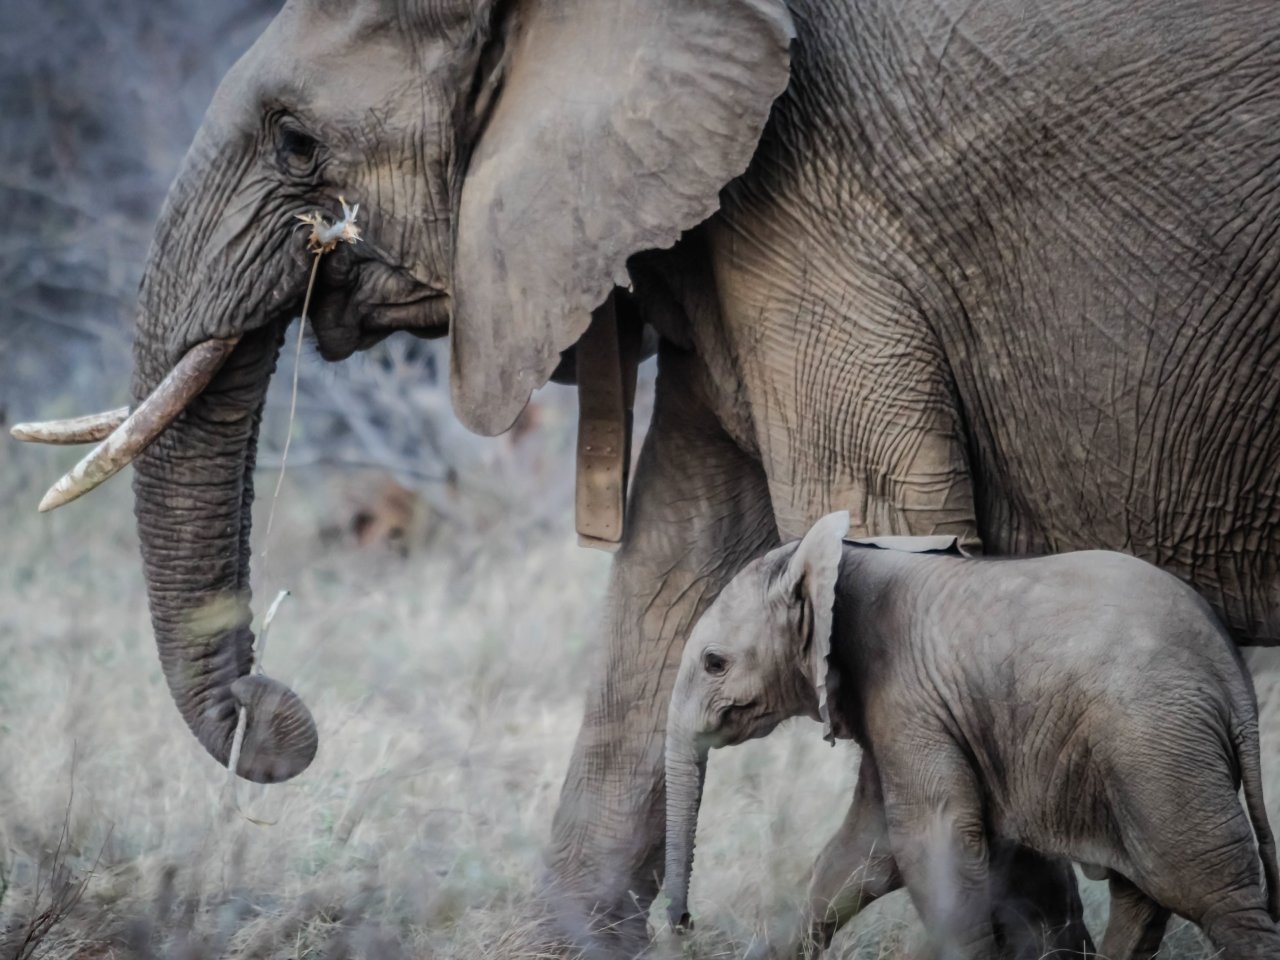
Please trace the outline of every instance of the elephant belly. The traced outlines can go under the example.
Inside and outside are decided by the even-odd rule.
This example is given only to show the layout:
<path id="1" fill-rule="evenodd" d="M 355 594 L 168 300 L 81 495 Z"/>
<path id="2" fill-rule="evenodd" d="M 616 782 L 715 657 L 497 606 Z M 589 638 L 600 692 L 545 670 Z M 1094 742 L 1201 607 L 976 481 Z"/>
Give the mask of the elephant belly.
<path id="1" fill-rule="evenodd" d="M 1088 777 L 1075 781 L 1066 780 L 1046 781 L 1043 790 L 1023 791 L 1021 796 L 990 798 L 989 823 L 992 836 L 1028 847 L 1043 854 L 1112 869 L 1126 875 L 1130 865 L 1125 856 L 1123 831 L 1117 827 L 1117 818 L 1105 786 L 1097 777 Z"/>
<path id="2" fill-rule="evenodd" d="M 1235 793 L 1234 761 L 1225 754 L 1231 712 L 1229 692 L 1210 679 L 1214 673 L 1234 669 L 1225 647 L 1222 656 L 1180 676 L 1155 662 L 1140 670 L 1115 669 L 1115 687 L 1126 690 L 1119 697 L 1093 686 L 1090 707 L 1052 722 L 1022 727 L 1023 733 L 994 764 L 977 754 L 986 791 L 989 826 L 995 835 L 1047 854 L 1111 869 L 1133 877 L 1131 856 L 1149 857 L 1152 842 L 1173 845 L 1195 838 L 1228 813 Z M 1195 657 L 1169 646 L 1163 659 L 1183 663 Z M 1064 732 L 1064 736 L 1044 735 L 1045 728 Z"/>

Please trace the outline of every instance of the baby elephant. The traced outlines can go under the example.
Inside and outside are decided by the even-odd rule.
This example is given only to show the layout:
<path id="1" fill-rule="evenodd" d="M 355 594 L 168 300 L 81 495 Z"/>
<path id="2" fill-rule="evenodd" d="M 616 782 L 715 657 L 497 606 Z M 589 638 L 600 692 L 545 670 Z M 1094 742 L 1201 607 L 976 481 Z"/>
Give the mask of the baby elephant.
<path id="1" fill-rule="evenodd" d="M 847 543 L 848 515 L 825 516 L 800 542 L 781 546 L 744 568 L 701 618 L 686 645 L 670 707 L 667 740 L 667 890 L 673 927 L 685 926 L 695 827 L 708 749 L 764 736 L 789 716 L 806 715 L 822 721 L 827 738 L 854 738 L 863 748 L 859 819 L 879 843 L 874 896 L 905 883 L 942 957 L 989 958 L 997 951 L 988 878 L 990 849 L 1008 842 L 1108 871 L 1113 909 L 1101 953 L 1111 960 L 1154 956 L 1171 911 L 1200 924 L 1224 960 L 1280 957 L 1280 895 L 1274 841 L 1262 802 L 1256 701 L 1244 666 L 1211 610 L 1188 586 L 1145 562 L 1114 552 L 1084 552 L 1030 559 L 979 559 Z M 1236 795 L 1242 780 L 1247 817 Z"/>

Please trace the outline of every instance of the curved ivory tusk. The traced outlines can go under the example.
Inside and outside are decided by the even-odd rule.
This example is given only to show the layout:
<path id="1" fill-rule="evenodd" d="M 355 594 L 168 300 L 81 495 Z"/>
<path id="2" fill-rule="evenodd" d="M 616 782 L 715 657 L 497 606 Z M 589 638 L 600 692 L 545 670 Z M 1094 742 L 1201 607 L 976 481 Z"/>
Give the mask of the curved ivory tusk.
<path id="1" fill-rule="evenodd" d="M 39 504 L 39 512 L 46 512 L 70 502 L 91 491 L 130 463 L 180 414 L 190 401 L 202 391 L 225 362 L 238 342 L 240 337 L 205 341 L 191 349 L 132 414 L 49 490 Z"/>
<path id="2" fill-rule="evenodd" d="M 15 424 L 10 431 L 11 435 L 20 441 L 56 445 L 71 445 L 100 442 L 105 439 L 127 419 L 130 411 L 127 406 L 116 409 L 69 419 Z"/>

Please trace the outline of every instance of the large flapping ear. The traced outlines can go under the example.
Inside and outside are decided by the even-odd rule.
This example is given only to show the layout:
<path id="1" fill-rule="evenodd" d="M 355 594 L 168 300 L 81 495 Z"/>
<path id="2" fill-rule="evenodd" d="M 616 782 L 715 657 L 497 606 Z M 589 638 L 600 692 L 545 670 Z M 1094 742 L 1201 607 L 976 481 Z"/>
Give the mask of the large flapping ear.
<path id="1" fill-rule="evenodd" d="M 807 644 L 802 669 L 816 692 L 824 738 L 834 743 L 835 735 L 831 714 L 828 658 L 830 653 L 836 588 L 845 537 L 848 532 L 850 517 L 846 510 L 825 515 L 812 526 L 792 555 L 779 581 L 779 588 L 789 598 L 798 598 L 809 606 L 810 636 L 801 640 Z"/>
<path id="2" fill-rule="evenodd" d="M 564 350 L 575 343 L 614 285 L 627 285 L 626 260 L 637 251 L 668 246 L 718 208 L 720 190 L 748 167 L 773 102 L 787 85 L 793 28 L 784 0 L 510 0 L 504 83 L 471 157 L 462 189 L 456 241 L 451 371 L 454 409 L 466 427 L 484 434 L 498 434 L 512 423 L 533 391 L 547 382 Z"/>

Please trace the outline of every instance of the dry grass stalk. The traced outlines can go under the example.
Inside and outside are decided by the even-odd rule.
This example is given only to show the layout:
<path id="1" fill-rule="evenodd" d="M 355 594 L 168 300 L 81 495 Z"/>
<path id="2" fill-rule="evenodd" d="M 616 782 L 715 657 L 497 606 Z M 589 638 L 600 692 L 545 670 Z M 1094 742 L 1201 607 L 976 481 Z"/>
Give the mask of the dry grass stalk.
<path id="1" fill-rule="evenodd" d="M 266 526 L 264 542 L 263 561 L 265 566 L 269 553 L 270 537 L 278 500 L 284 480 L 296 413 L 299 387 L 300 359 L 308 312 L 322 255 L 334 250 L 339 242 L 354 244 L 361 240 L 361 232 L 356 223 L 360 204 L 349 206 L 343 197 L 338 197 L 344 216 L 330 225 L 319 211 L 297 215 L 296 219 L 311 226 L 307 239 L 308 249 L 314 256 L 301 313 L 295 354 L 288 425 L 279 471 Z"/>
<path id="2" fill-rule="evenodd" d="M 275 822 L 252 817 L 245 813 L 240 806 L 236 794 L 237 782 L 236 771 L 242 750 L 244 737 L 247 725 L 247 712 L 245 707 L 241 706 L 238 712 L 238 720 L 227 765 L 228 779 L 225 794 L 225 808 L 227 815 L 238 814 L 250 822 L 260 826 L 273 826 Z M 262 675 L 266 645 L 270 628 L 281 605 L 290 594 L 289 590 L 281 590 L 268 610 L 258 635 L 253 670 Z"/>

